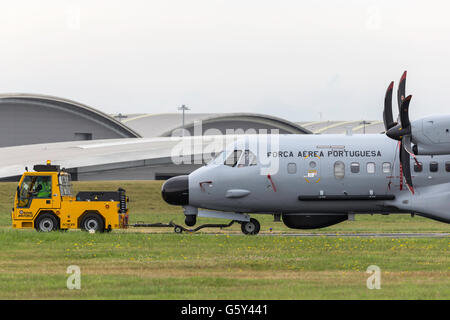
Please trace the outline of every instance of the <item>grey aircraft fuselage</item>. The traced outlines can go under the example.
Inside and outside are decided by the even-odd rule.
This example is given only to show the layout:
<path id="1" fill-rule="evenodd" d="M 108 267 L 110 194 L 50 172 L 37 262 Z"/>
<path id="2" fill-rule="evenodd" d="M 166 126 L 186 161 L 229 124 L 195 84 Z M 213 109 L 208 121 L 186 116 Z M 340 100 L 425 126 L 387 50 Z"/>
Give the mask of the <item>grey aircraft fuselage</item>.
<path id="1" fill-rule="evenodd" d="M 194 171 L 188 177 L 188 203 L 183 203 L 185 207 L 240 213 L 282 214 L 293 213 L 323 214 L 350 213 L 414 213 L 445 222 L 450 223 L 450 171 L 450 155 L 416 156 L 421 165 L 422 171 L 411 170 L 414 187 L 414 195 L 407 187 L 401 174 L 398 142 L 389 138 L 383 134 L 367 134 L 365 135 L 279 135 L 277 146 L 273 146 L 270 142 L 266 144 L 267 151 L 252 150 L 251 146 L 258 145 L 260 136 L 246 136 L 226 148 L 224 157 Z M 237 166 L 225 165 L 221 159 L 226 159 L 229 153 L 240 149 L 242 154 L 247 149 L 258 157 L 255 165 Z M 275 168 L 270 171 L 261 170 L 269 163 Z M 411 169 L 416 161 L 411 158 Z"/>

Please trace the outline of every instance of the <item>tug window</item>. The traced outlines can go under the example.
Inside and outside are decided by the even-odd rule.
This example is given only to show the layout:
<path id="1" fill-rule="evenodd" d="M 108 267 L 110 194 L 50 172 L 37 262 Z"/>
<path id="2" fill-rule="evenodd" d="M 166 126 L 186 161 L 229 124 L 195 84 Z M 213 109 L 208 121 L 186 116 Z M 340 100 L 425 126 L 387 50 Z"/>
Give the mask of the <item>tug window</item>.
<path id="1" fill-rule="evenodd" d="M 290 174 L 295 174 L 297 171 L 296 163 L 288 163 L 287 168 L 287 172 Z"/>
<path id="2" fill-rule="evenodd" d="M 359 173 L 360 171 L 360 164 L 357 162 L 352 162 L 350 166 L 350 169 L 352 173 Z"/>
<path id="3" fill-rule="evenodd" d="M 334 174 L 336 179 L 343 179 L 345 175 L 345 165 L 342 161 L 338 161 L 334 163 Z"/>
<path id="4" fill-rule="evenodd" d="M 423 168 L 423 165 L 420 161 L 419 164 L 415 163 L 414 164 L 414 171 L 417 172 L 422 172 Z"/>
<path id="5" fill-rule="evenodd" d="M 438 162 L 432 161 L 434 162 L 430 162 L 430 172 L 437 172 L 438 170 Z"/>
<path id="6" fill-rule="evenodd" d="M 375 173 L 375 164 L 374 162 L 370 162 L 368 163 L 367 164 L 367 173 L 371 174 Z"/>
<path id="7" fill-rule="evenodd" d="M 23 181 L 21 186 L 19 190 L 18 199 L 19 202 L 18 207 L 23 208 L 29 207 L 33 198 L 47 199 L 51 198 L 52 189 L 51 180 L 51 176 L 26 176 Z"/>
<path id="8" fill-rule="evenodd" d="M 387 173 L 387 174 L 391 173 L 391 163 L 389 162 L 384 162 L 382 165 L 382 167 L 383 173 Z"/>
<path id="9" fill-rule="evenodd" d="M 257 165 L 256 164 L 256 157 L 251 151 L 247 150 L 245 150 L 240 159 L 238 163 L 238 168 Z"/>
<path id="10" fill-rule="evenodd" d="M 61 174 L 59 177 L 59 181 L 61 196 L 72 196 L 73 192 L 72 189 L 71 176 L 68 174 Z"/>
<path id="11" fill-rule="evenodd" d="M 228 157 L 225 161 L 225 163 L 224 164 L 231 167 L 235 167 L 241 155 L 242 151 L 240 150 L 234 150 Z"/>

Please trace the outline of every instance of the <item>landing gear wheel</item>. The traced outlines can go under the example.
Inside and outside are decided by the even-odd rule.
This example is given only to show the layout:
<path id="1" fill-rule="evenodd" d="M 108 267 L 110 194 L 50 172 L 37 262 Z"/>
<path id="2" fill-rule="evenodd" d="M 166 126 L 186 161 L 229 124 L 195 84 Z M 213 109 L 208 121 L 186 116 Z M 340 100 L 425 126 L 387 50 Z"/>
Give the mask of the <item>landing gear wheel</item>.
<path id="1" fill-rule="evenodd" d="M 183 230 L 180 226 L 176 226 L 174 229 L 174 232 L 178 234 L 180 234 L 184 231 Z"/>
<path id="2" fill-rule="evenodd" d="M 104 232 L 105 229 L 103 220 L 102 219 L 98 214 L 92 213 L 90 213 L 85 215 L 81 222 L 81 229 L 85 231 L 92 232 Z"/>
<path id="3" fill-rule="evenodd" d="M 40 215 L 35 222 L 35 229 L 40 232 L 49 232 L 54 231 L 59 229 L 59 224 L 57 218 L 53 215 L 49 213 L 45 213 L 41 215 Z"/>
<path id="4" fill-rule="evenodd" d="M 185 219 L 185 223 L 186 225 L 191 227 L 195 225 L 196 223 L 197 216 L 195 215 L 186 215 Z"/>
<path id="5" fill-rule="evenodd" d="M 247 235 L 255 235 L 259 233 L 260 229 L 260 224 L 256 219 L 252 218 L 247 222 L 242 222 L 241 227 L 242 232 Z"/>

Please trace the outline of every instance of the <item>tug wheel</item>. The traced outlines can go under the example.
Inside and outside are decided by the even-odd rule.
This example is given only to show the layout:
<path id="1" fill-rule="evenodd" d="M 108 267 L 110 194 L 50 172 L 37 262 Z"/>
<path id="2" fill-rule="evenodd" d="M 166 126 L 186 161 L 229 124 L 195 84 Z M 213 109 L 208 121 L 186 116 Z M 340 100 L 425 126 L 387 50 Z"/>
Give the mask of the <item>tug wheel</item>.
<path id="1" fill-rule="evenodd" d="M 44 213 L 39 216 L 35 222 L 35 229 L 40 232 L 49 232 L 54 231 L 59 229 L 59 224 L 57 218 L 53 215 L 49 213 Z"/>
<path id="2" fill-rule="evenodd" d="M 90 232 L 104 232 L 105 226 L 104 228 L 104 223 L 102 219 L 98 214 L 94 213 L 87 213 L 83 218 L 81 222 L 81 226 L 80 226 L 82 230 Z"/>
<path id="3" fill-rule="evenodd" d="M 246 222 L 242 222 L 241 227 L 242 232 L 247 235 L 255 235 L 259 233 L 260 229 L 260 224 L 257 219 L 251 218 L 250 221 Z"/>

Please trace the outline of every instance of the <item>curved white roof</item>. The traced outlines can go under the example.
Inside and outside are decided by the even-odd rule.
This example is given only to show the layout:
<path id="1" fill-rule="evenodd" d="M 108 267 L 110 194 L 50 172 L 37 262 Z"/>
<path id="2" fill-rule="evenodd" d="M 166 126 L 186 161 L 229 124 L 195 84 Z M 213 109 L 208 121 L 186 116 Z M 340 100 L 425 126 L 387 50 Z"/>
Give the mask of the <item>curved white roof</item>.
<path id="1" fill-rule="evenodd" d="M 295 123 L 276 117 L 262 114 L 248 113 L 191 113 L 187 112 L 185 115 L 185 128 L 193 128 L 195 121 L 202 121 L 203 124 L 222 123 L 235 122 L 240 123 L 244 122 L 256 126 L 261 125 L 276 128 L 282 130 L 287 133 L 298 134 L 307 134 L 312 132 Z M 170 136 L 173 130 L 182 128 L 182 113 L 163 113 L 161 114 L 144 114 L 133 117 L 126 118 L 122 122 L 129 127 L 138 132 L 145 137 L 157 137 Z"/>

